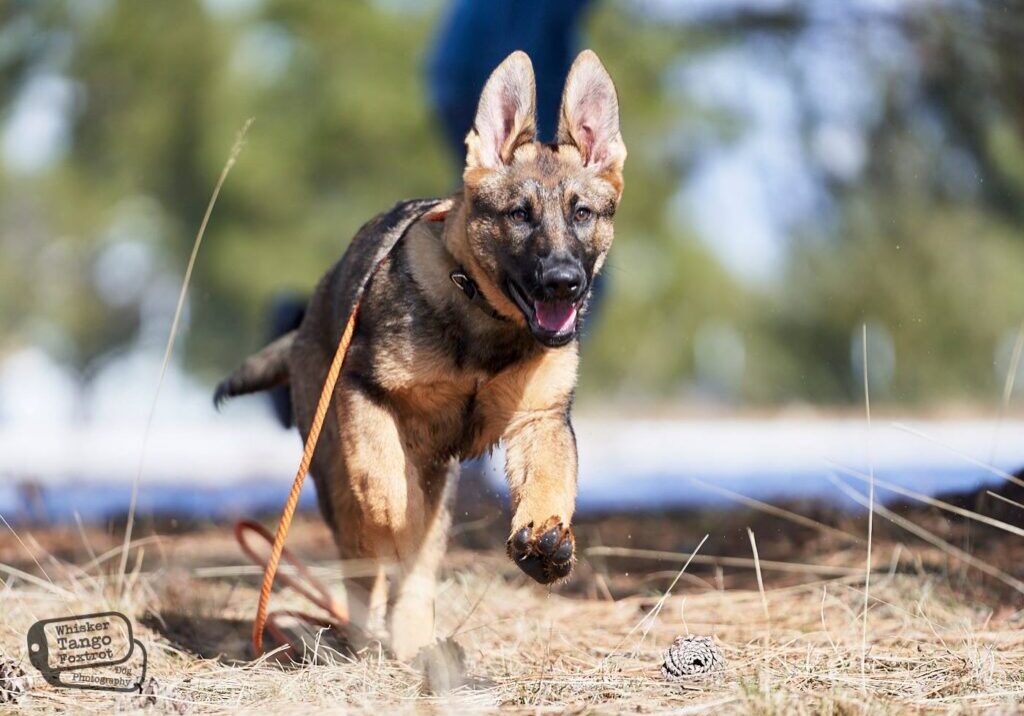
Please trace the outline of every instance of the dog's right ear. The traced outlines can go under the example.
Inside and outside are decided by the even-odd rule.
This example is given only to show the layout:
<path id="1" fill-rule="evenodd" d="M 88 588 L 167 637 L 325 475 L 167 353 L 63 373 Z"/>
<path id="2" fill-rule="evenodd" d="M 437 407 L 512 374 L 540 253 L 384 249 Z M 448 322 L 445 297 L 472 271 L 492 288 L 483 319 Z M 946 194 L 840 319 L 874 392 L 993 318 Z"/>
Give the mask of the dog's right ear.
<path id="1" fill-rule="evenodd" d="M 494 170 L 510 162 L 516 148 L 523 144 L 534 140 L 536 133 L 535 106 L 536 100 L 535 79 L 531 61 L 523 51 L 516 51 L 507 57 L 492 73 L 482 91 L 474 124 L 466 138 L 467 151 L 466 172 L 476 169 Z"/>
<path id="2" fill-rule="evenodd" d="M 611 78 L 596 54 L 588 49 L 578 55 L 569 72 L 564 89 L 557 138 L 558 144 L 571 144 L 579 150 L 584 166 L 592 168 L 610 179 L 621 193 L 623 165 L 627 155 L 619 127 L 619 110 L 616 90 Z"/>

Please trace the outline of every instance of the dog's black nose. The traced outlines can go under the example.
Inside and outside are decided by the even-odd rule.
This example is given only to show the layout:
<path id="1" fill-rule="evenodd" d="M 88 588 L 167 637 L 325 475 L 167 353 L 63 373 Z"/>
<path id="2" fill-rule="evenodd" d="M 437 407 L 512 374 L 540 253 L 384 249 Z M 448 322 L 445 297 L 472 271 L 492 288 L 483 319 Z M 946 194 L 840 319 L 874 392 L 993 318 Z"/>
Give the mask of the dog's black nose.
<path id="1" fill-rule="evenodd" d="M 560 261 L 543 267 L 540 276 L 540 286 L 544 299 L 549 300 L 575 301 L 582 295 L 586 285 L 586 279 L 582 268 L 578 263 L 569 261 Z"/>

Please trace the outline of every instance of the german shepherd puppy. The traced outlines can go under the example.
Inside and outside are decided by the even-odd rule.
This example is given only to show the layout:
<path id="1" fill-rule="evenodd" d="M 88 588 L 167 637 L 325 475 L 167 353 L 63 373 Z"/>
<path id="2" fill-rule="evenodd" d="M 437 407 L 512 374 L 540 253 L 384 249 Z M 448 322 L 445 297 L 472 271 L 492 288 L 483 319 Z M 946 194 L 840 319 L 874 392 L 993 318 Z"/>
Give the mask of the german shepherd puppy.
<path id="1" fill-rule="evenodd" d="M 507 555 L 529 576 L 545 585 L 568 576 L 574 562 L 573 516 L 577 481 L 577 452 L 569 415 L 577 376 L 579 329 L 594 277 L 600 270 L 613 239 L 613 218 L 622 193 L 626 150 L 620 133 L 616 89 L 595 53 L 584 50 L 573 63 L 564 90 L 555 144 L 535 141 L 535 90 L 532 64 L 525 53 L 515 52 L 496 68 L 483 89 L 473 129 L 468 134 L 463 188 L 445 201 L 407 201 L 363 226 L 339 262 L 319 282 L 299 328 L 264 348 L 218 386 L 216 400 L 289 383 L 296 422 L 305 439 L 339 338 L 362 289 L 357 325 L 312 464 L 320 508 L 344 560 L 356 559 L 376 565 L 374 574 L 348 580 L 347 601 L 354 627 L 385 638 L 398 658 L 407 660 L 432 641 L 435 581 L 450 521 L 448 507 L 461 460 L 482 455 L 503 440 L 513 512 Z"/>

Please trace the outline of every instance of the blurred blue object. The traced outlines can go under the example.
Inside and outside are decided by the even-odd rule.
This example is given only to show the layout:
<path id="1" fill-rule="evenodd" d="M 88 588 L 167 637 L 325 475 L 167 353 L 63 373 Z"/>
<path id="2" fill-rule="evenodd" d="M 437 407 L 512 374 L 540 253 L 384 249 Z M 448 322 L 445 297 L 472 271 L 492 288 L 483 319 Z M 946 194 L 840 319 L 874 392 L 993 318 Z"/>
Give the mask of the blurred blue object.
<path id="1" fill-rule="evenodd" d="M 528 0 L 481 2 L 477 0 L 455 0 L 444 20 L 428 60 L 428 81 L 431 98 L 454 156 L 460 159 L 464 156 L 464 140 L 473 123 L 479 95 L 489 74 L 507 55 L 516 50 L 524 50 L 533 62 L 537 86 L 537 113 L 539 140 L 552 141 L 555 132 L 563 83 L 579 47 L 579 25 L 590 0 Z"/>

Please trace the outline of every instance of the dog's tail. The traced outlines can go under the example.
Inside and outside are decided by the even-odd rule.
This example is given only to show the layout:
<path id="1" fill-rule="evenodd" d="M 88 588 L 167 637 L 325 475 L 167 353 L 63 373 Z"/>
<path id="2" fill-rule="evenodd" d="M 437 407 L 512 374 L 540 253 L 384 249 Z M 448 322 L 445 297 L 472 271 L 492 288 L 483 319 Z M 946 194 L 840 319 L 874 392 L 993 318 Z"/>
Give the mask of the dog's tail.
<path id="1" fill-rule="evenodd" d="M 292 297 L 283 297 L 275 301 L 271 313 L 271 337 L 275 339 L 260 351 L 250 357 L 237 369 L 217 385 L 214 395 L 214 404 L 218 409 L 228 399 L 236 396 L 269 390 L 273 409 L 280 422 L 287 428 L 293 423 L 292 407 L 289 390 L 288 356 L 295 338 L 296 331 L 304 316 L 306 302 Z"/>
<path id="2" fill-rule="evenodd" d="M 279 386 L 287 384 L 289 379 L 287 357 L 295 337 L 294 330 L 285 334 L 245 360 L 240 367 L 217 385 L 214 395 L 214 405 L 219 408 L 228 398 L 270 389 Z"/>

